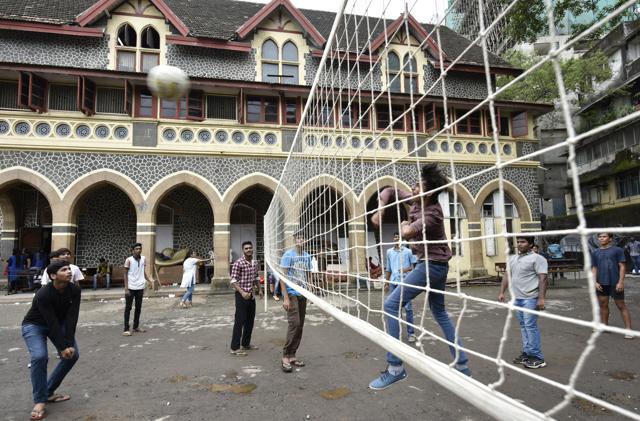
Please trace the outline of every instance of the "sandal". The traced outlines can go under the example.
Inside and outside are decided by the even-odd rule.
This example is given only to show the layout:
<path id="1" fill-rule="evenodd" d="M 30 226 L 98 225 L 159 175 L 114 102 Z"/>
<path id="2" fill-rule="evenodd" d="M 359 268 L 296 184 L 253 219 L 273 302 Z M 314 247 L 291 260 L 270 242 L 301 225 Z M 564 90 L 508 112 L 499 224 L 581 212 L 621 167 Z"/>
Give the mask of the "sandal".
<path id="1" fill-rule="evenodd" d="M 305 365 L 305 363 L 301 360 L 292 360 L 294 361 L 290 361 L 290 364 L 297 367 L 304 367 Z"/>
<path id="2" fill-rule="evenodd" d="M 37 410 L 32 410 L 30 416 L 30 420 L 41 420 L 47 417 L 47 414 L 45 409 L 43 409 L 39 411 Z"/>
<path id="3" fill-rule="evenodd" d="M 281 363 L 281 367 L 283 372 L 287 373 L 291 373 L 293 370 L 292 365 L 288 363 L 282 362 Z"/>
<path id="4" fill-rule="evenodd" d="M 47 400 L 48 403 L 54 403 L 63 402 L 71 399 L 69 395 L 53 394 L 55 395 L 50 396 Z"/>

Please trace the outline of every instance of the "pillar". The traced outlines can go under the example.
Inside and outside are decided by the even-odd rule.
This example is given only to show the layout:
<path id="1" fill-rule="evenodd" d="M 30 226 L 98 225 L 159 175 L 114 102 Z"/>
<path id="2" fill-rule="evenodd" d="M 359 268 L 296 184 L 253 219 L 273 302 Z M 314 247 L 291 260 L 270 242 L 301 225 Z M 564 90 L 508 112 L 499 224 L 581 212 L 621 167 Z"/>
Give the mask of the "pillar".
<path id="1" fill-rule="evenodd" d="M 366 224 L 359 222 L 351 222 L 349 225 L 349 242 L 350 252 L 349 256 L 350 260 L 350 264 L 349 271 L 350 275 L 355 275 L 368 276 L 368 268 L 366 244 Z"/>
<path id="2" fill-rule="evenodd" d="M 481 223 L 479 219 L 473 218 L 473 221 L 470 217 L 468 224 L 470 260 L 469 275 L 470 278 L 475 278 L 487 276 L 488 272 L 484 265 L 483 249 L 482 240 L 478 239 L 475 240 L 472 238 L 481 236 Z"/>
<path id="3" fill-rule="evenodd" d="M 156 226 L 155 222 L 150 222 L 150 215 L 146 214 L 141 216 L 140 215 L 136 227 L 136 241 L 142 244 L 142 255 L 146 257 L 146 263 L 145 272 L 150 279 L 156 280 L 155 267 L 155 244 Z"/>
<path id="4" fill-rule="evenodd" d="M 230 267 L 229 263 L 231 242 L 230 241 L 230 223 L 226 222 L 216 222 L 214 225 L 214 231 L 213 235 L 215 259 L 214 266 L 214 273 L 211 285 L 211 289 L 224 289 L 229 287 L 230 275 Z"/>

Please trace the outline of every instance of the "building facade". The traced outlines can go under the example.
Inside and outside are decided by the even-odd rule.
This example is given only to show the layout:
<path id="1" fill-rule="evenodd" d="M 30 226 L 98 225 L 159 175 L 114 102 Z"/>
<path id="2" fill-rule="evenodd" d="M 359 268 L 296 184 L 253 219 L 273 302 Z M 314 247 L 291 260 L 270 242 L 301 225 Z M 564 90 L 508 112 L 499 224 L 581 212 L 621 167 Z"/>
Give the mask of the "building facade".
<path id="1" fill-rule="evenodd" d="M 166 248 L 192 248 L 201 255 L 215 251 L 214 279 L 223 283 L 229 276 L 229 261 L 239 256 L 241 240 L 254 240 L 261 257 L 263 218 L 277 185 L 334 18 L 334 13 L 298 9 L 287 0 L 274 0 L 266 5 L 228 0 L 195 0 L 69 1 L 65 7 L 46 1 L 23 3 L 8 2 L 0 5 L 0 166 L 1 256 L 5 260 L 15 247 L 32 249 L 67 247 L 74 250 L 79 267 L 95 267 L 100 256 L 119 266 L 129 252 L 129 244 L 140 240 L 148 257 Z M 448 225 L 449 234 L 466 238 L 499 232 L 506 218 L 508 230 L 539 231 L 539 203 L 536 182 L 536 161 L 519 161 L 504 169 L 507 215 L 501 215 L 496 171 L 468 179 L 457 191 L 458 207 L 447 194 L 440 195 L 448 218 L 460 217 L 460 226 Z M 437 84 L 422 101 L 417 113 L 421 160 L 425 162 L 454 160 L 458 177 L 472 175 L 495 164 L 497 152 L 488 120 L 488 109 L 479 110 L 457 125 L 450 137 L 431 137 L 443 124 L 443 100 Z M 537 148 L 533 121 L 550 107 L 537 104 L 496 102 L 500 115 L 500 151 L 503 161 L 529 153 Z M 488 95 L 481 49 L 473 46 L 446 77 L 449 117 L 463 114 Z M 309 168 L 307 183 L 332 186 L 335 197 L 341 198 L 351 215 L 363 215 L 381 185 L 411 185 L 415 178 L 415 159 L 401 160 L 396 165 L 396 180 L 391 170 L 366 187 L 350 188 L 348 180 L 328 180 L 321 168 Z M 391 139 L 375 133 L 390 116 L 377 109 L 362 121 L 366 141 L 378 139 L 364 154 L 361 171 L 377 162 L 402 157 L 415 147 L 408 121 L 400 121 Z M 410 82 L 420 94 L 427 92 L 439 75 L 439 59 L 430 47 L 415 58 L 416 71 L 391 86 L 394 111 L 408 106 Z M 146 71 L 160 63 L 180 67 L 191 77 L 191 91 L 176 102 L 157 98 L 145 86 Z M 464 243 L 459 259 L 462 270 L 473 276 L 489 273 L 506 258 L 494 239 Z M 368 89 L 381 90 L 403 67 L 407 39 L 396 39 L 387 50 L 373 42 L 369 56 L 381 54 L 371 70 Z M 454 59 L 465 50 L 469 42 L 444 26 L 440 30 L 442 55 Z M 410 20 L 410 43 L 417 45 L 432 35 L 433 26 Z M 327 139 L 327 153 L 348 156 L 356 140 Z M 348 242 L 360 237 L 368 222 L 363 218 L 344 230 Z M 283 206 L 304 202 L 295 186 L 284 186 Z M 520 72 L 491 54 L 491 74 Z M 330 118 L 335 126 L 346 124 L 334 103 Z M 349 255 L 353 272 L 363 270 L 355 263 L 366 261 Z M 402 17 L 384 27 L 401 24 Z"/>

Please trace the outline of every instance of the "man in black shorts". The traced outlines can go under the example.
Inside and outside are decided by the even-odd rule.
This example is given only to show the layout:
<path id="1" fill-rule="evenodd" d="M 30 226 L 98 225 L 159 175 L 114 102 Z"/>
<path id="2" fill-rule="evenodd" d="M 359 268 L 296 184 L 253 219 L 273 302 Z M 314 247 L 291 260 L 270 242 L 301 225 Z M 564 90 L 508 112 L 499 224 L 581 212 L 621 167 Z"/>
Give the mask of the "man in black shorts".
<path id="1" fill-rule="evenodd" d="M 596 287 L 600 308 L 601 322 L 608 326 L 609 314 L 609 297 L 613 297 L 614 301 L 620 312 L 626 329 L 631 329 L 631 319 L 624 298 L 625 258 L 624 252 L 620 247 L 614 246 L 612 233 L 601 233 L 597 235 L 600 247 L 593 252 L 592 257 L 592 269 L 596 282 Z M 633 339 L 632 335 L 625 335 L 625 339 Z"/>

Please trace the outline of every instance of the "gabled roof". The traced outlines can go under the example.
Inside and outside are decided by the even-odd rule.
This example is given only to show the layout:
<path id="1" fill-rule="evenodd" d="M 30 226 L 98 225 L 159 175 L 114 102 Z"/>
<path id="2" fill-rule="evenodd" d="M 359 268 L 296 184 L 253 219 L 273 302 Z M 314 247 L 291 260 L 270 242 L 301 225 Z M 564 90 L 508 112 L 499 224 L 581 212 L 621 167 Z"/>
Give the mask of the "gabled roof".
<path id="1" fill-rule="evenodd" d="M 325 44 L 326 40 L 300 11 L 288 0 L 272 0 L 253 16 L 237 29 L 237 33 L 240 38 L 244 38 L 257 28 L 259 24 L 280 7 L 282 7 L 287 10 L 313 40 L 317 46 L 321 47 Z"/>
<path id="2" fill-rule="evenodd" d="M 433 56 L 438 57 L 441 51 L 445 62 L 447 58 L 446 54 L 442 51 L 424 28 L 413 16 L 408 15 L 407 20 L 408 27 L 413 36 L 421 43 L 422 43 L 426 40 L 425 48 L 431 48 Z M 404 32 L 404 29 L 400 27 L 405 23 L 404 15 L 401 15 L 388 26 L 382 30 L 378 36 L 371 42 L 371 51 L 377 51 L 386 41 L 390 41 L 398 34 Z"/>

